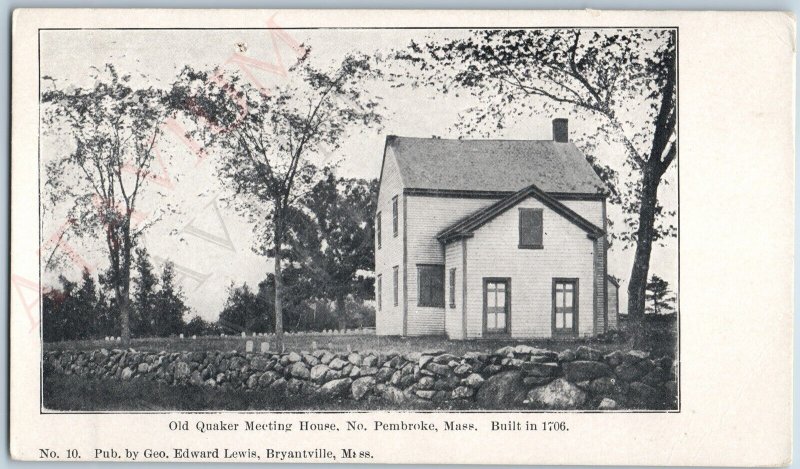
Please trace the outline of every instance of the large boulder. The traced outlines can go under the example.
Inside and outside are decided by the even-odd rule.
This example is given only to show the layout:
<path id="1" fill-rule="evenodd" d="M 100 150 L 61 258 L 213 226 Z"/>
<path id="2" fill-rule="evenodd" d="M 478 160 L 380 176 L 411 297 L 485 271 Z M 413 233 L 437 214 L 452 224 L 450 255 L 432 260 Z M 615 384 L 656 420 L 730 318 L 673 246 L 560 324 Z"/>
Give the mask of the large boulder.
<path id="1" fill-rule="evenodd" d="M 603 398 L 599 405 L 597 409 L 600 410 L 615 410 L 619 407 L 616 401 L 612 399 L 608 398 Z"/>
<path id="2" fill-rule="evenodd" d="M 544 409 L 561 410 L 576 409 L 581 407 L 587 401 L 587 393 L 563 378 L 559 378 L 546 385 L 535 388 L 530 391 L 527 396 L 526 403 L 532 407 Z"/>
<path id="3" fill-rule="evenodd" d="M 328 398 L 338 397 L 346 395 L 350 389 L 352 381 L 350 378 L 343 378 L 327 382 L 321 386 L 319 391 L 322 396 Z"/>
<path id="4" fill-rule="evenodd" d="M 604 363 L 595 361 L 581 360 L 563 363 L 564 374 L 567 379 L 572 382 L 578 382 L 592 380 L 600 377 L 613 375 L 610 367 Z"/>
<path id="5" fill-rule="evenodd" d="M 653 408 L 658 398 L 658 391 L 652 387 L 640 382 L 635 382 L 630 385 L 629 395 L 632 399 L 635 406 L 641 408 Z"/>
<path id="6" fill-rule="evenodd" d="M 466 386 L 459 386 L 452 391 L 452 398 L 457 399 L 467 399 L 471 397 L 474 393 L 474 389 L 470 387 Z"/>
<path id="7" fill-rule="evenodd" d="M 579 346 L 576 352 L 576 356 L 578 360 L 597 361 L 601 359 L 602 354 L 599 350 L 586 346 Z"/>
<path id="8" fill-rule="evenodd" d="M 329 369 L 329 367 L 323 364 L 319 364 L 311 368 L 310 375 L 310 379 L 314 381 L 322 381 Z"/>
<path id="9" fill-rule="evenodd" d="M 352 383 L 351 388 L 351 394 L 353 398 L 357 401 L 362 399 L 365 395 L 373 391 L 376 385 L 376 381 L 374 377 L 369 376 L 357 379 Z"/>
<path id="10" fill-rule="evenodd" d="M 122 380 L 130 380 L 134 374 L 133 368 L 127 367 L 122 371 L 121 376 Z"/>
<path id="11" fill-rule="evenodd" d="M 474 373 L 465 378 L 461 381 L 466 385 L 474 389 L 479 388 L 485 380 L 482 376 L 476 373 Z"/>
<path id="12" fill-rule="evenodd" d="M 329 368 L 330 368 L 334 370 L 340 370 L 344 368 L 348 363 L 338 357 L 336 357 L 328 363 Z"/>
<path id="13" fill-rule="evenodd" d="M 446 376 L 452 374 L 452 370 L 449 366 L 433 362 L 432 363 L 428 363 L 426 368 L 434 373 L 438 375 Z"/>
<path id="14" fill-rule="evenodd" d="M 547 377 L 552 376 L 558 374 L 559 368 L 558 363 L 542 363 L 524 362 L 521 368 L 527 376 L 543 377 Z"/>
<path id="15" fill-rule="evenodd" d="M 589 390 L 594 394 L 603 396 L 612 395 L 618 392 L 618 385 L 615 378 L 604 376 L 606 377 L 601 377 L 594 380 L 589 384 Z"/>
<path id="16" fill-rule="evenodd" d="M 501 409 L 506 408 L 519 407 L 525 399 L 528 389 L 524 382 L 524 374 L 518 371 L 507 371 L 496 374 L 485 380 L 479 389 L 476 396 L 476 400 L 480 407 L 487 409 Z"/>
<path id="17" fill-rule="evenodd" d="M 188 363 L 181 361 L 175 362 L 174 374 L 175 380 L 188 379 L 191 373 L 191 369 Z"/>
<path id="18" fill-rule="evenodd" d="M 404 393 L 400 390 L 393 386 L 385 386 L 383 390 L 383 398 L 387 401 L 391 403 L 396 405 L 400 405 L 405 403 L 407 399 Z"/>
<path id="19" fill-rule="evenodd" d="M 302 361 L 299 361 L 292 364 L 289 369 L 289 372 L 292 377 L 300 379 L 310 379 L 310 371 Z"/>

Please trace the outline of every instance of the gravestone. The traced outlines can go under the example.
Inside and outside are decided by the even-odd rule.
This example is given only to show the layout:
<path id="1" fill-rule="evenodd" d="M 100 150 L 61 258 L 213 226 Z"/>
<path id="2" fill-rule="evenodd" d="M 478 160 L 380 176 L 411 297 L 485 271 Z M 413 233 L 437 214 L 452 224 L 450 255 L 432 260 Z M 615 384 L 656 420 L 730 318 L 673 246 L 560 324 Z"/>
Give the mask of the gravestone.
<path id="1" fill-rule="evenodd" d="M 180 339 L 184 339 L 184 334 L 182 333 L 178 335 L 180 336 L 179 337 Z"/>
<path id="2" fill-rule="evenodd" d="M 312 349 L 312 350 L 316 350 L 318 346 L 316 341 L 312 341 L 311 345 Z"/>
<path id="3" fill-rule="evenodd" d="M 262 342 L 260 347 L 261 353 L 267 353 L 269 350 L 269 342 Z"/>
<path id="4" fill-rule="evenodd" d="M 252 353 L 254 348 L 254 344 L 252 340 L 248 340 L 246 343 L 246 353 Z"/>
<path id="5" fill-rule="evenodd" d="M 243 331 L 241 334 L 241 337 L 244 338 L 246 337 L 246 332 Z"/>
<path id="6" fill-rule="evenodd" d="M 197 338 L 196 334 L 195 336 L 194 334 L 192 337 L 193 340 L 196 340 Z"/>

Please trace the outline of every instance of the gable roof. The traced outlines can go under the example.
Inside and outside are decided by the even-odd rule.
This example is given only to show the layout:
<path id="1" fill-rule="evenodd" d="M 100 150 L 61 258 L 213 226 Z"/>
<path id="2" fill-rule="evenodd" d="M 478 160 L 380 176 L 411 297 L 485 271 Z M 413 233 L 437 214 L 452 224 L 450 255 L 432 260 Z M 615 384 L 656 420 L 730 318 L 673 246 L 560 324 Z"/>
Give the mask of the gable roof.
<path id="1" fill-rule="evenodd" d="M 583 155 L 573 143 L 548 140 L 465 140 L 390 136 L 386 140 L 386 147 L 393 150 L 405 188 L 415 189 L 508 192 L 514 192 L 533 184 L 545 192 L 575 194 L 593 194 L 606 192 L 605 186 Z"/>
<path id="2" fill-rule="evenodd" d="M 475 231 L 490 221 L 527 198 L 532 196 L 586 232 L 589 238 L 595 239 L 600 237 L 604 234 L 603 230 L 587 220 L 556 199 L 552 197 L 534 185 L 531 185 L 523 189 L 467 216 L 437 234 L 437 239 L 443 243 L 466 237 L 471 237 Z"/>

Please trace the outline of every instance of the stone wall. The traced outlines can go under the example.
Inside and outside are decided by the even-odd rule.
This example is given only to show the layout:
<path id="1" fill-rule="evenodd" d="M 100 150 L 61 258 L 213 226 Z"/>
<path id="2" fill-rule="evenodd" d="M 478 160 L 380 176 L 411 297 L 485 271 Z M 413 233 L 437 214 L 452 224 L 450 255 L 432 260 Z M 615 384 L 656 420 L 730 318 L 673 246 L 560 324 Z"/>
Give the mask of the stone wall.
<path id="1" fill-rule="evenodd" d="M 504 347 L 490 354 L 473 352 L 458 356 L 440 351 L 407 354 L 367 352 L 336 353 L 323 349 L 311 352 L 263 353 L 219 352 L 138 352 L 133 350 L 49 351 L 45 353 L 45 372 L 77 375 L 87 379 L 146 380 L 177 386 L 203 386 L 306 397 L 312 402 L 323 400 L 351 400 L 373 402 L 400 408 L 467 408 L 490 409 L 515 408 L 544 409 L 677 409 L 676 364 L 668 357 L 655 359 L 640 351 L 602 353 L 586 346 L 558 353 L 522 345 Z"/>

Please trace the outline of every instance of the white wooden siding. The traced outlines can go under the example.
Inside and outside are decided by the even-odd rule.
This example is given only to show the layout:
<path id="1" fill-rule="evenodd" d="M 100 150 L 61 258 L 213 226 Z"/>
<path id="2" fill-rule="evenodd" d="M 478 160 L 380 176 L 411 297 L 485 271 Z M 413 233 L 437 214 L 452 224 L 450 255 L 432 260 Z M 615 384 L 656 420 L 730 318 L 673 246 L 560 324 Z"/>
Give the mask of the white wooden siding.
<path id="1" fill-rule="evenodd" d="M 451 339 L 463 339 L 463 249 L 463 240 L 451 242 L 447 245 L 445 254 L 446 280 L 446 298 L 445 329 L 447 336 Z M 450 269 L 455 269 L 455 304 L 453 308 L 449 301 L 451 293 L 450 290 Z"/>
<path id="2" fill-rule="evenodd" d="M 445 228 L 476 211 L 497 201 L 498 199 L 455 198 L 445 197 L 415 196 L 408 195 L 406 199 L 408 237 L 407 241 L 408 283 L 408 305 L 407 336 L 445 334 L 445 312 L 447 308 L 447 300 L 444 308 L 418 307 L 417 264 L 445 264 L 444 248 L 436 238 L 437 234 Z"/>
<path id="3" fill-rule="evenodd" d="M 552 316 L 552 283 L 554 277 L 579 278 L 579 335 L 584 336 L 593 334 L 593 258 L 594 242 L 588 238 L 586 232 L 533 198 L 528 198 L 513 208 L 508 210 L 477 230 L 467 243 L 467 338 L 481 337 L 483 332 L 483 277 L 511 277 L 511 335 L 516 338 L 539 337 L 550 337 Z M 518 208 L 543 208 L 544 249 L 518 249 Z"/>
<path id="4" fill-rule="evenodd" d="M 608 303 L 607 307 L 608 313 L 608 329 L 618 329 L 618 288 L 609 281 L 607 281 Z"/>
<path id="5" fill-rule="evenodd" d="M 375 264 L 375 273 L 382 275 L 382 309 L 376 312 L 376 333 L 380 335 L 403 335 L 403 297 L 405 293 L 403 289 L 403 222 L 402 197 L 403 185 L 392 150 L 388 147 L 383 166 L 383 170 L 376 212 L 380 212 L 382 219 L 382 226 L 381 248 L 377 250 L 376 240 Z M 399 217 L 398 221 L 399 229 L 398 236 L 393 236 L 392 227 L 392 201 L 394 196 L 399 196 Z M 398 287 L 399 299 L 397 307 L 393 301 L 393 266 L 399 266 L 399 278 Z"/>
<path id="6" fill-rule="evenodd" d="M 602 201 L 592 200 L 560 200 L 561 203 L 577 213 L 584 218 L 598 227 L 603 228 L 603 205 Z"/>

